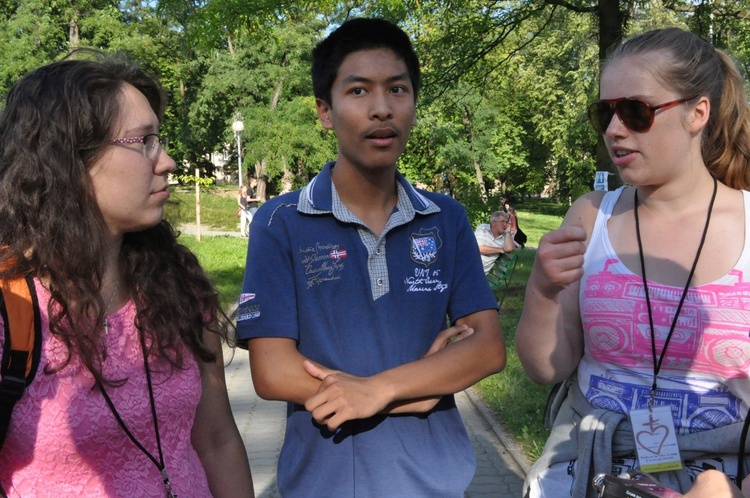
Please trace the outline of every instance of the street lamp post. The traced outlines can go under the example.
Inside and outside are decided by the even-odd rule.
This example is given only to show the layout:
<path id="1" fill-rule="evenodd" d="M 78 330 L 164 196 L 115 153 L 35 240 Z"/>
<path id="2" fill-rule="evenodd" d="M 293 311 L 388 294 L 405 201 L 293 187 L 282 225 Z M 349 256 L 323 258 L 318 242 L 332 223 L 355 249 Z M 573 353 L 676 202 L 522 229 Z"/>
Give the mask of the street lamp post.
<path id="1" fill-rule="evenodd" d="M 243 121 L 238 118 L 233 122 L 232 127 L 233 131 L 234 131 L 237 143 L 238 159 L 238 166 L 239 186 L 241 189 L 242 185 L 242 170 L 241 147 L 240 138 L 241 134 L 244 130 L 244 125 Z"/>

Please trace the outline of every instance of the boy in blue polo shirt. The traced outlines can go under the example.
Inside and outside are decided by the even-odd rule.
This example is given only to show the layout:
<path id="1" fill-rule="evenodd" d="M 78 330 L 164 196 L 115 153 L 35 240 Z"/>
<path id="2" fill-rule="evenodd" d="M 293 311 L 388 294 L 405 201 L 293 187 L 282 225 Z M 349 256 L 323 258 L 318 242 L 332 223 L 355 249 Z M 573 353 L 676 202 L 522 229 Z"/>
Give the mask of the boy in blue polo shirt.
<path id="1" fill-rule="evenodd" d="M 419 87 L 419 64 L 407 35 L 392 23 L 376 19 L 355 19 L 342 24 L 313 50 L 312 79 L 321 126 L 336 132 L 339 154 L 303 189 L 271 199 L 258 210 L 252 224 L 243 292 L 238 311 L 238 338 L 248 342 L 254 386 L 260 397 L 288 401 L 286 433 L 278 468 L 278 487 L 284 497 L 376 497 L 431 496 L 462 497 L 476 469 L 473 452 L 452 395 L 505 366 L 505 349 L 493 296 L 486 283 L 475 239 L 462 206 L 449 197 L 415 189 L 395 168 L 416 119 L 415 103 Z M 444 331 L 447 316 L 453 326 Z"/>

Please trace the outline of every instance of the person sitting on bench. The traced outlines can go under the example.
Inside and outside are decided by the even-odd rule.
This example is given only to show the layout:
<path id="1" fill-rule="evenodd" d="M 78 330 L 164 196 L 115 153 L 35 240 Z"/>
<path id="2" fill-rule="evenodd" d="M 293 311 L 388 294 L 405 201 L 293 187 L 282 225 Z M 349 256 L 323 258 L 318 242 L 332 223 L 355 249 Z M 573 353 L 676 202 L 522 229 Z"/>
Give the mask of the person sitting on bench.
<path id="1" fill-rule="evenodd" d="M 475 236 L 477 240 L 485 274 L 489 272 L 500 254 L 512 252 L 515 248 L 515 244 L 512 237 L 508 214 L 502 211 L 495 211 L 492 215 L 489 224 L 480 224 L 475 231 Z"/>

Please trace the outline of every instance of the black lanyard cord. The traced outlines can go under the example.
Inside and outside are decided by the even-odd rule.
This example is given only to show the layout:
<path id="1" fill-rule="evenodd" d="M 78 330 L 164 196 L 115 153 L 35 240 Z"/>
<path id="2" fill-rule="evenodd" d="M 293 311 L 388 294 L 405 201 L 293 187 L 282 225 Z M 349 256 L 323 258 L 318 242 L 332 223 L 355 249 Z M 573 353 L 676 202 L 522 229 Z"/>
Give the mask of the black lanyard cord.
<path id="1" fill-rule="evenodd" d="M 713 178 L 714 184 L 713 193 L 709 205 L 705 224 L 699 246 L 679 303 L 663 348 L 657 360 L 656 347 L 656 343 L 652 312 L 645 268 L 645 262 L 640 231 L 638 208 L 639 202 L 636 188 L 634 195 L 634 208 L 635 224 L 644 289 L 648 313 L 651 336 L 652 355 L 654 364 L 654 374 L 649 403 L 649 409 L 651 407 L 657 387 L 657 377 L 664 359 L 666 351 L 674 331 L 691 282 L 705 242 L 713 208 L 717 193 L 718 183 L 716 177 Z"/>
<path id="2" fill-rule="evenodd" d="M 164 484 L 166 488 L 168 497 L 177 498 L 172 492 L 171 485 L 165 466 L 161 442 L 152 383 L 145 342 L 143 334 L 139 334 L 144 361 L 144 365 L 147 383 L 152 417 L 153 421 L 159 459 L 158 461 L 142 444 L 132 433 L 125 424 L 101 382 L 97 382 L 99 389 L 118 423 L 131 441 L 135 444 L 137 448 L 153 462 L 162 475 Z"/>

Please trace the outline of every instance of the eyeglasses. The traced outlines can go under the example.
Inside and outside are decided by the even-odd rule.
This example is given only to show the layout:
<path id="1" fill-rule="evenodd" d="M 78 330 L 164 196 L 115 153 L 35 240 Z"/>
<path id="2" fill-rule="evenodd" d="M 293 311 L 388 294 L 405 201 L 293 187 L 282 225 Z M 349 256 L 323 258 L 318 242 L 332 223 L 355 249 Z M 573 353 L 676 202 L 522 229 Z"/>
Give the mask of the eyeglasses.
<path id="1" fill-rule="evenodd" d="M 110 143 L 115 144 L 126 144 L 143 143 L 143 155 L 147 158 L 153 160 L 158 156 L 160 148 L 166 149 L 166 139 L 161 138 L 158 134 L 148 134 L 141 137 L 122 138 L 110 140 Z"/>
<path id="2" fill-rule="evenodd" d="M 616 113 L 622 123 L 630 130 L 636 132 L 647 132 L 653 124 L 656 111 L 660 109 L 667 109 L 694 99 L 694 97 L 671 101 L 654 106 L 638 99 L 622 98 L 606 100 L 600 100 L 591 104 L 588 108 L 588 118 L 591 125 L 597 133 L 604 133 Z"/>

